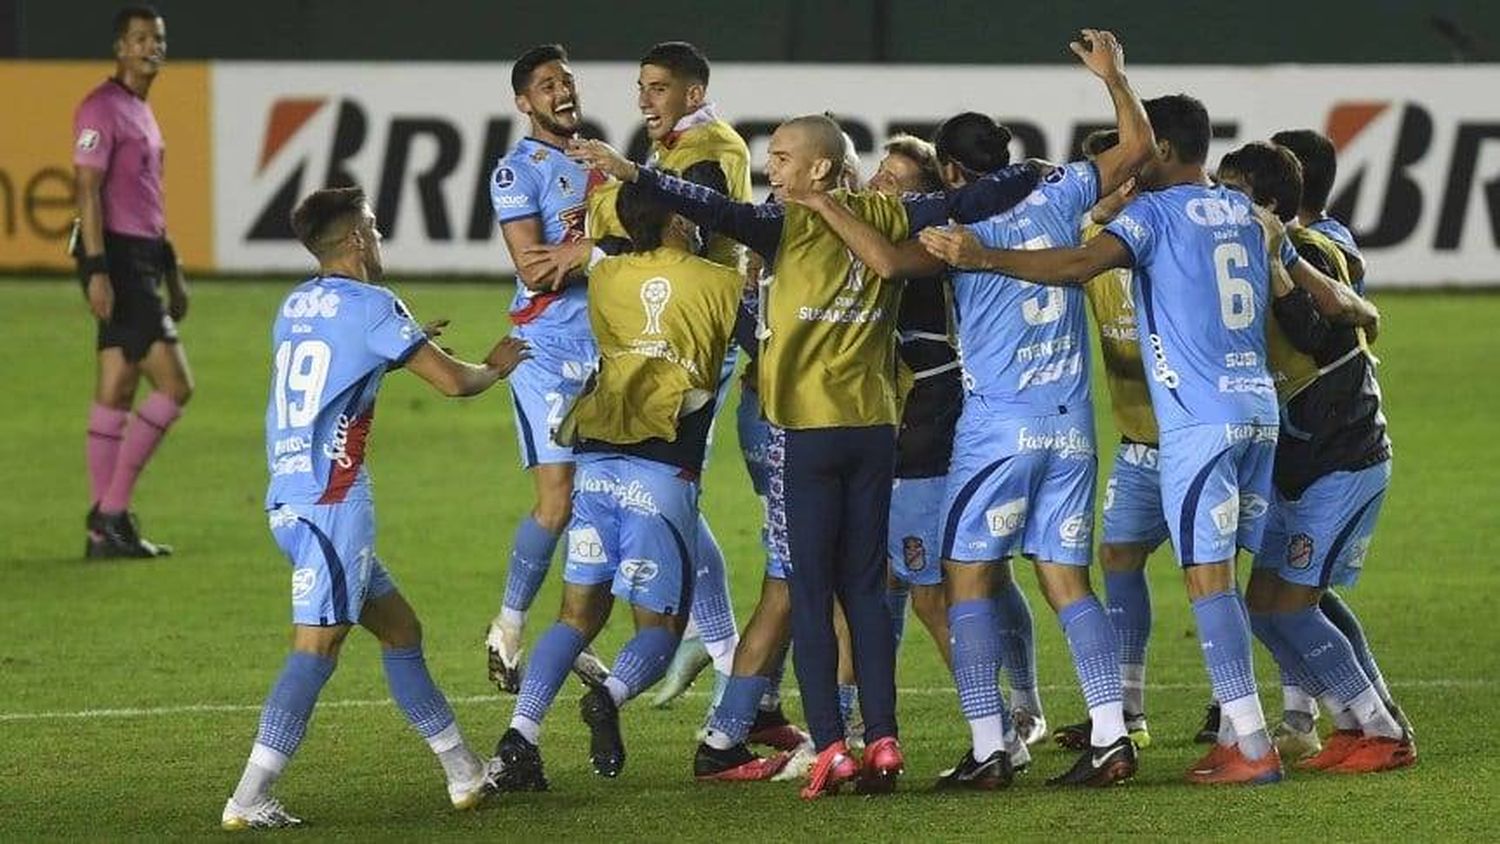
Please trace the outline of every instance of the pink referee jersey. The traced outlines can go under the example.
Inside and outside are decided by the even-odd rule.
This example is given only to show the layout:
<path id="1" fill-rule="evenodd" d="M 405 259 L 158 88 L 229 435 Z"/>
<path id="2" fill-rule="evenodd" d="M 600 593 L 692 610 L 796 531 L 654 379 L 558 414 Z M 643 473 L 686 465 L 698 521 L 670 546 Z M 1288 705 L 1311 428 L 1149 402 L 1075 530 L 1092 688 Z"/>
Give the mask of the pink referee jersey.
<path id="1" fill-rule="evenodd" d="M 101 170 L 105 175 L 102 187 L 103 226 L 107 232 L 145 238 L 162 238 L 165 234 L 163 175 L 165 148 L 159 127 L 148 103 L 116 80 L 110 78 L 90 92 L 77 109 L 74 119 L 74 165 Z"/>

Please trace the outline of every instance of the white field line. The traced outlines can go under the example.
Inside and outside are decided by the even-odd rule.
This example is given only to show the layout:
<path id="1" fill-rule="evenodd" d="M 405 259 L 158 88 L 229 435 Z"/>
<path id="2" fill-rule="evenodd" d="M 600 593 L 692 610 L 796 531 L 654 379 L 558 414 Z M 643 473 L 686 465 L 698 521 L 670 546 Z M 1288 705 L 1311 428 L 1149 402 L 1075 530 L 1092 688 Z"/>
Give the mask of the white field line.
<path id="1" fill-rule="evenodd" d="M 189 715 L 260 712 L 261 703 L 221 704 L 201 703 L 158 707 L 125 707 L 25 712 L 0 712 L 0 723 L 51 720 L 98 720 L 134 718 L 171 717 Z M 1460 678 L 1432 678 L 1401 681 L 1391 684 L 1397 688 L 1492 689 L 1500 687 L 1500 679 Z M 371 698 L 318 701 L 317 710 L 366 708 L 393 705 L 389 698 Z M 957 694 L 952 686 L 898 687 L 898 696 L 949 696 Z M 448 698 L 451 704 L 494 703 L 516 699 L 508 695 L 473 695 Z M 1148 684 L 1146 689 L 1156 691 L 1190 691 L 1208 689 L 1206 683 L 1183 683 Z M 1044 685 L 1039 687 L 1041 691 L 1058 692 L 1077 690 L 1074 686 Z M 708 697 L 708 692 L 688 691 L 682 697 L 691 698 Z M 799 693 L 793 688 L 784 692 L 783 696 L 794 697 Z"/>

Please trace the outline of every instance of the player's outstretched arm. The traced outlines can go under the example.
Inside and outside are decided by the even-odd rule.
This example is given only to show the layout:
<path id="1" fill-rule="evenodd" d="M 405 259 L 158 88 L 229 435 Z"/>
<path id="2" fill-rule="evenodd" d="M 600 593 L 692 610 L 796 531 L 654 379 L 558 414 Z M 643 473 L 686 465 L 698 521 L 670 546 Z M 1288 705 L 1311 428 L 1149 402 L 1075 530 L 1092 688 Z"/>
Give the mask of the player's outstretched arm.
<path id="1" fill-rule="evenodd" d="M 817 212 L 860 261 L 882 279 L 891 280 L 928 277 L 944 271 L 943 263 L 932 256 L 914 239 L 894 244 L 883 234 L 852 212 L 830 194 L 817 191 L 787 193 L 786 202 L 803 205 Z"/>
<path id="2" fill-rule="evenodd" d="M 1153 155 L 1156 141 L 1149 119 L 1140 100 L 1125 77 L 1123 49 L 1113 33 L 1105 30 L 1083 29 L 1080 41 L 1070 42 L 1069 47 L 1087 68 L 1104 82 L 1113 103 L 1119 135 L 1118 144 L 1100 155 L 1095 162 L 1099 172 L 1099 193 L 1101 197 L 1108 196 L 1132 177 Z"/>
<path id="3" fill-rule="evenodd" d="M 1131 255 L 1122 242 L 1112 236 L 1097 236 L 1079 247 L 1026 250 L 998 250 L 984 247 L 968 228 L 956 226 L 944 229 L 926 229 L 919 234 L 920 242 L 935 257 L 959 269 L 987 270 L 1036 283 L 1058 286 L 1080 285 L 1107 269 L 1131 266 Z"/>
<path id="4" fill-rule="evenodd" d="M 782 209 L 778 206 L 738 202 L 713 189 L 643 167 L 631 162 L 606 143 L 596 140 L 574 140 L 569 143 L 568 154 L 580 163 L 621 180 L 641 184 L 651 196 L 700 226 L 744 244 L 769 262 L 773 260 L 780 241 L 783 219 Z"/>
<path id="5" fill-rule="evenodd" d="M 406 367 L 445 395 L 451 397 L 471 396 L 483 392 L 510 374 L 521 361 L 531 357 L 526 342 L 514 337 L 505 337 L 494 346 L 482 364 L 474 364 L 454 358 L 430 340 L 419 348 L 407 362 Z"/>
<path id="6" fill-rule="evenodd" d="M 903 204 L 907 212 L 909 232 L 914 236 L 925 229 L 955 221 L 961 223 L 972 223 L 987 219 L 1011 208 L 1032 192 L 1042 173 L 1052 168 L 1050 164 L 1027 162 L 1008 166 L 974 181 L 956 191 L 903 197 Z"/>

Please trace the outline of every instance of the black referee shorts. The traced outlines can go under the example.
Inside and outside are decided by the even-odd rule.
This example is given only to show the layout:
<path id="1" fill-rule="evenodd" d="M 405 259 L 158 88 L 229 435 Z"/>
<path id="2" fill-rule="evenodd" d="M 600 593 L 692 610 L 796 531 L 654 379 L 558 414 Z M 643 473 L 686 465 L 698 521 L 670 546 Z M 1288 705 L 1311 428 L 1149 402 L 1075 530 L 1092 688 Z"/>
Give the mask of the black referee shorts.
<path id="1" fill-rule="evenodd" d="M 136 363 L 144 358 L 155 342 L 177 343 L 178 339 L 175 323 L 167 313 L 160 291 L 168 272 L 176 272 L 175 257 L 164 239 L 150 239 L 105 232 L 105 252 L 114 295 L 114 309 L 110 319 L 98 321 L 97 350 L 119 347 L 128 361 Z M 87 278 L 81 280 L 86 292 Z"/>

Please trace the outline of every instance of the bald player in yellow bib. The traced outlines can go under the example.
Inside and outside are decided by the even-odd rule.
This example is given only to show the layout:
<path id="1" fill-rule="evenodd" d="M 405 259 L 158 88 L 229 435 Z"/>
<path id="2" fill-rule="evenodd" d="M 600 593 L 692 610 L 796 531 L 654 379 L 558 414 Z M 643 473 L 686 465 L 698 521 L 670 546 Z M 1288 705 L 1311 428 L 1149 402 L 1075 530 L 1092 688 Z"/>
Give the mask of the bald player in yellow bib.
<path id="1" fill-rule="evenodd" d="M 814 210 L 798 205 L 739 203 L 717 192 L 632 164 L 602 141 L 571 143 L 570 156 L 619 179 L 639 184 L 682 216 L 748 246 L 771 269 L 760 295 L 758 389 L 766 418 L 771 425 L 770 537 L 789 564 L 795 664 L 808 725 L 818 752 L 803 798 L 818 798 L 857 778 L 859 790 L 873 794 L 892 790 L 903 765 L 895 717 L 894 639 L 885 602 L 885 542 L 898 419 L 895 327 L 901 288 L 866 269 Z M 843 172 L 844 140 L 837 122 L 819 114 L 787 120 L 772 136 L 766 172 L 776 197 L 810 191 L 826 191 L 893 242 L 952 219 L 971 223 L 1007 209 L 1025 197 L 1037 183 L 1037 173 L 1025 165 L 1004 169 L 953 193 L 901 198 L 835 189 Z M 862 767 L 850 756 L 837 697 L 837 650 L 832 619 L 835 594 L 843 606 L 852 636 L 866 743 Z"/>

